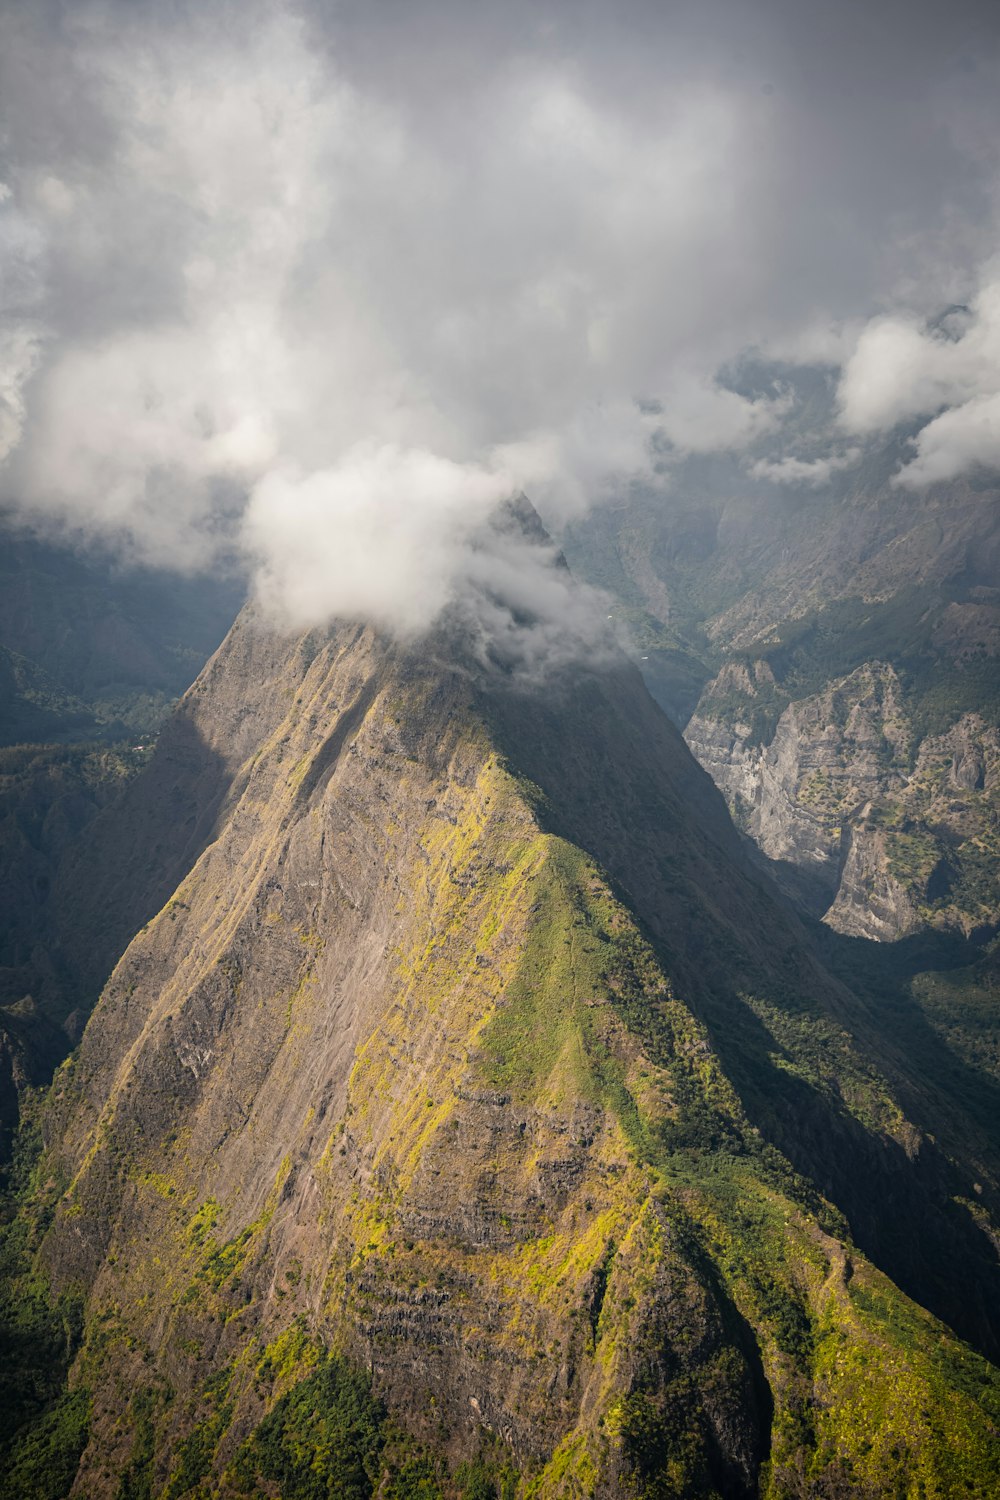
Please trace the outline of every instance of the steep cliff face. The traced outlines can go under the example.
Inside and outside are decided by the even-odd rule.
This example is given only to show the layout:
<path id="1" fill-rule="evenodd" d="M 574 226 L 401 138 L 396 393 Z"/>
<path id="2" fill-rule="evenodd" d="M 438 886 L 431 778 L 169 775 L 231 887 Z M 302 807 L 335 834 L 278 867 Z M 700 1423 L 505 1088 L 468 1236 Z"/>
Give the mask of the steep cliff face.
<path id="1" fill-rule="evenodd" d="M 811 696 L 786 703 L 767 662 L 728 664 L 706 690 L 684 736 L 723 793 L 737 822 L 768 858 L 783 864 L 798 895 L 838 931 L 883 940 L 897 939 L 924 926 L 956 929 L 966 934 L 995 927 L 1000 919 L 1000 732 L 977 714 L 964 714 L 944 733 L 921 736 L 905 706 L 897 673 L 886 663 L 870 662 Z"/>
<path id="2" fill-rule="evenodd" d="M 520 1496 L 887 1494 L 918 1482 L 947 1494 L 995 1484 L 997 1375 L 885 1274 L 989 1348 L 997 1145 L 981 1118 L 942 1109 L 919 1060 L 814 960 L 797 920 L 751 874 L 717 793 L 624 662 L 564 670 L 538 690 L 471 663 L 446 633 L 409 652 L 357 627 L 283 641 L 246 614 L 190 692 L 150 766 L 129 786 L 131 848 L 109 823 L 94 904 L 127 892 L 144 859 L 181 872 L 163 906 L 129 945 L 44 1116 L 48 1146 L 8 1247 L 8 1267 L 42 1310 L 82 1297 L 62 1393 L 35 1379 L 6 1456 L 26 1495 L 40 1445 L 58 1449 L 74 1495 L 298 1494 L 301 1471 L 331 1494 L 457 1494 L 460 1459 Z M 314 1425 L 329 1407 L 337 1439 Z"/>

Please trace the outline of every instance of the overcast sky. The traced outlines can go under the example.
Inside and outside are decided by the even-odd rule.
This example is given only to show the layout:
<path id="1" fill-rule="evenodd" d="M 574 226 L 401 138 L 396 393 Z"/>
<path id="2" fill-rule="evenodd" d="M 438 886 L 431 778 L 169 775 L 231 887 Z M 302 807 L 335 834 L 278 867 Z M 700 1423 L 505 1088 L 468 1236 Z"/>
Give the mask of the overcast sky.
<path id="1" fill-rule="evenodd" d="M 899 422 L 923 424 L 899 483 L 918 486 L 1000 461 L 1000 9 L 995 4 L 742 0 L 729 4 L 476 4 L 407 0 L 333 4 L 33 3 L 0 7 L 0 499 L 39 527 L 108 541 L 130 555 L 181 568 L 208 568 L 232 538 L 255 565 L 260 592 L 293 625 L 359 611 L 402 627 L 423 625 L 482 563 L 477 528 L 498 499 L 523 485 L 557 520 L 648 470 L 650 451 L 745 453 L 747 474 L 815 488 L 853 463 L 861 444 Z M 819 456 L 782 443 L 792 397 L 778 386 L 752 400 L 727 388 L 720 373 L 750 349 L 835 370 L 840 422 Z"/>

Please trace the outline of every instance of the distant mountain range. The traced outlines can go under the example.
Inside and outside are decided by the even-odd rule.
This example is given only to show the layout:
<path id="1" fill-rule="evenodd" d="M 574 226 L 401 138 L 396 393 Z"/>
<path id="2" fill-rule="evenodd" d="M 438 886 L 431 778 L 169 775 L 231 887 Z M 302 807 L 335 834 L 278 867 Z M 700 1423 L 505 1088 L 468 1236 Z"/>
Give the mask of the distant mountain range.
<path id="1" fill-rule="evenodd" d="M 126 567 L 99 553 L 87 554 L 6 530 L 0 532 L 0 745 L 140 738 L 152 734 L 226 633 L 245 596 L 245 581 L 237 576 L 206 579 Z"/>

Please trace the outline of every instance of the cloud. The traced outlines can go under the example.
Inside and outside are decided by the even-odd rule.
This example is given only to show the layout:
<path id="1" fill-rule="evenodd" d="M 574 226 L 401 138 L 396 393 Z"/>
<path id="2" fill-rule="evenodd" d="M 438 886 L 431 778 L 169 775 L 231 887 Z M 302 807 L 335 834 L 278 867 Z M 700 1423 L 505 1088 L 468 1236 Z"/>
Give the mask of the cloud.
<path id="1" fill-rule="evenodd" d="M 455 463 L 428 452 L 365 444 L 347 453 L 336 467 L 307 474 L 270 470 L 253 489 L 246 517 L 246 535 L 252 556 L 259 561 L 258 594 L 267 610 L 290 628 L 303 628 L 328 614 L 332 598 L 340 615 L 362 615 L 410 633 L 427 629 L 469 576 L 470 545 L 498 504 L 512 496 L 510 473 Z"/>
<path id="2" fill-rule="evenodd" d="M 660 427 L 663 435 L 674 448 L 686 453 L 705 453 L 745 447 L 774 430 L 791 409 L 793 399 L 790 392 L 751 399 L 724 387 L 717 382 L 690 380 L 684 383 L 676 382 L 665 397 Z"/>
<path id="3" fill-rule="evenodd" d="M 761 459 L 751 463 L 748 471 L 753 478 L 784 484 L 819 489 L 829 484 L 834 473 L 853 467 L 861 458 L 861 450 L 855 446 L 841 452 L 810 460 L 801 460 L 794 457 L 786 457 L 776 460 Z"/>
<path id="4" fill-rule="evenodd" d="M 44 240 L 32 222 L 16 208 L 9 185 L 0 182 L 0 310 L 0 464 L 19 445 L 26 416 L 25 388 L 41 357 L 41 331 L 35 318 L 42 297 Z"/>
<path id="5" fill-rule="evenodd" d="M 9 291 L 0 339 L 0 501 L 38 529 L 102 540 L 131 557 L 195 571 L 236 550 L 255 568 L 259 593 L 290 622 L 357 610 L 406 631 L 484 580 L 483 512 L 502 494 L 526 488 L 557 522 L 638 477 L 657 483 L 676 455 L 748 450 L 778 432 L 792 405 L 788 391 L 752 396 L 731 390 L 719 372 L 748 347 L 840 352 L 863 324 L 842 383 L 844 423 L 860 434 L 930 401 L 927 412 L 987 394 L 973 328 L 956 342 L 925 336 L 917 318 L 860 319 L 904 284 L 915 305 L 940 297 L 944 263 L 958 295 L 995 228 L 990 124 L 998 117 L 987 39 L 960 69 L 950 36 L 976 34 L 974 5 L 944 24 L 934 7 L 908 6 L 904 44 L 895 18 L 848 5 L 836 28 L 778 0 L 657 7 L 630 0 L 627 22 L 564 3 L 484 9 L 428 0 L 410 6 L 281 4 L 279 0 L 162 5 L 83 0 L 76 6 L 11 7 L 0 16 L 0 93 L 8 191 L 0 207 L 0 281 Z M 833 458 L 781 461 L 769 477 L 814 484 Z M 899 371 L 924 370 L 903 398 Z"/>
<path id="6" fill-rule="evenodd" d="M 929 325 L 912 318 L 879 318 L 866 325 L 843 369 L 838 395 L 841 425 L 852 433 L 867 434 L 930 416 L 914 437 L 915 457 L 903 466 L 896 481 L 913 487 L 950 479 L 977 465 L 996 466 L 1000 461 L 1000 270 L 995 261 L 982 269 L 980 288 L 967 307 L 956 308 Z"/>
<path id="7" fill-rule="evenodd" d="M 992 394 L 976 395 L 961 405 L 945 412 L 924 427 L 915 439 L 916 457 L 901 470 L 897 482 L 913 487 L 951 479 L 975 467 L 1000 468 L 1000 389 Z"/>

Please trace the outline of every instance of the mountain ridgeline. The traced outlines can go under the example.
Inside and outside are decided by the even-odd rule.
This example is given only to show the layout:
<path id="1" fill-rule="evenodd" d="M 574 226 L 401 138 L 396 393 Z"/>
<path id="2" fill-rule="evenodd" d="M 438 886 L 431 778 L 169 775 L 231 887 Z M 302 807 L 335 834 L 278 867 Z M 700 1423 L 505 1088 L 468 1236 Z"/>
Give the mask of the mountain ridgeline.
<path id="1" fill-rule="evenodd" d="M 38 1155 L 23 1134 L 6 1240 L 4 1481 L 7 1496 L 554 1497 L 993 1495 L 1000 1484 L 997 1079 L 935 1033 L 905 985 L 880 993 L 851 978 L 856 940 L 812 933 L 750 864 L 721 797 L 623 656 L 565 665 L 539 685 L 474 659 L 453 625 L 410 647 L 353 624 L 282 639 L 246 610 L 179 706 L 154 755 L 96 821 L 87 896 L 125 952 L 41 1112 Z"/>

